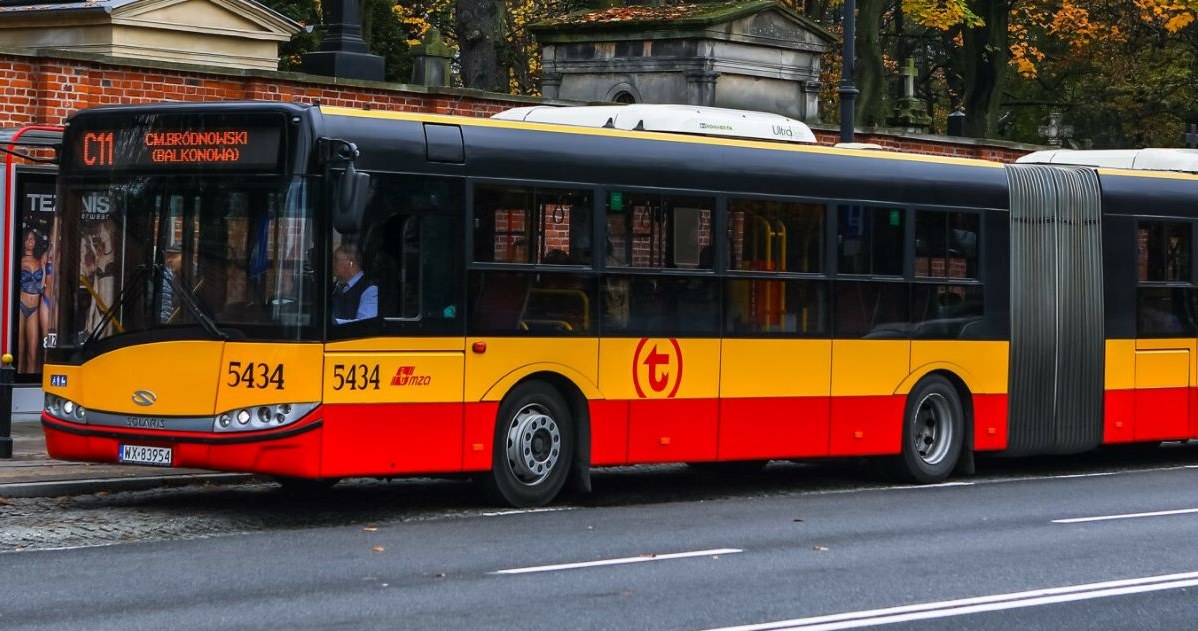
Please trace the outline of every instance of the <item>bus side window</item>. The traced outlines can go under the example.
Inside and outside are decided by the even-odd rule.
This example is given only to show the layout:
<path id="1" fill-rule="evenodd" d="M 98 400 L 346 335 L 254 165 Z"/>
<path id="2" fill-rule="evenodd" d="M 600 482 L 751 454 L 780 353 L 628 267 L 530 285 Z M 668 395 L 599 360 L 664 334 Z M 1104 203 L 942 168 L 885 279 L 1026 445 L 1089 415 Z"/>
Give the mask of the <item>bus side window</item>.
<path id="1" fill-rule="evenodd" d="M 1137 337 L 1143 338 L 1192 337 L 1198 327 L 1198 292 L 1192 279 L 1192 225 L 1184 222 L 1139 221 L 1136 232 L 1137 246 Z"/>
<path id="2" fill-rule="evenodd" d="M 683 277 L 675 276 L 626 276 L 604 278 L 603 326 L 606 333 L 656 334 L 673 333 L 685 335 L 707 335 L 719 333 L 720 305 L 718 299 L 718 280 L 710 276 Z"/>
<path id="3" fill-rule="evenodd" d="M 518 187 L 512 186 L 480 185 L 475 188 L 473 261 L 488 263 L 567 265 L 590 265 L 592 256 L 592 193 L 587 190 Z"/>
<path id="4" fill-rule="evenodd" d="M 840 206 L 838 214 L 838 273 L 877 276 L 899 276 L 903 275 L 904 210 L 899 208 L 856 206 Z"/>
<path id="5" fill-rule="evenodd" d="M 917 210 L 916 215 L 915 254 L 915 276 L 933 278 L 978 278 L 978 253 L 977 249 L 980 220 L 980 214 L 973 212 Z"/>
<path id="6" fill-rule="evenodd" d="M 738 199 L 729 200 L 728 236 L 732 254 L 729 268 L 740 271 L 753 271 L 815 273 L 823 271 L 825 206 L 817 204 Z"/>
<path id="7" fill-rule="evenodd" d="M 411 215 L 400 214 L 392 216 L 382 223 L 367 230 L 363 248 L 366 268 L 370 277 L 379 287 L 379 313 L 385 317 L 413 317 L 409 303 L 419 301 L 419 292 L 418 279 L 418 263 L 413 271 L 411 252 L 419 253 L 419 219 Z"/>
<path id="8" fill-rule="evenodd" d="M 470 334 L 513 334 L 521 332 L 521 322 L 528 296 L 531 276 L 520 272 L 471 272 L 469 287 L 470 302 L 468 330 Z"/>
<path id="9" fill-rule="evenodd" d="M 716 204 L 713 198 L 678 196 L 647 193 L 613 191 L 608 195 L 606 255 L 607 267 L 712 270 L 711 248 L 714 244 L 712 211 Z"/>

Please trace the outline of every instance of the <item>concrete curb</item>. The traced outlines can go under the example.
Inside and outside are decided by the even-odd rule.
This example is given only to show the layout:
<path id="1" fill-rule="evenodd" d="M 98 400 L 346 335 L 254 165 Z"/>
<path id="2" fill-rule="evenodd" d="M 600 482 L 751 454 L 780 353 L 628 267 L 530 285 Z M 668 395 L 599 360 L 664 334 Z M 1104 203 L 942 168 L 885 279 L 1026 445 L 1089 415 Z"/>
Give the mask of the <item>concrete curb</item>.
<path id="1" fill-rule="evenodd" d="M 57 480 L 0 484 L 0 497 L 23 498 L 50 497 L 90 494 L 105 491 L 111 492 L 132 491 L 166 487 L 174 487 L 201 484 L 238 484 L 253 480 L 255 476 L 247 474 L 218 474 L 184 474 L 114 478 L 80 479 Z"/>

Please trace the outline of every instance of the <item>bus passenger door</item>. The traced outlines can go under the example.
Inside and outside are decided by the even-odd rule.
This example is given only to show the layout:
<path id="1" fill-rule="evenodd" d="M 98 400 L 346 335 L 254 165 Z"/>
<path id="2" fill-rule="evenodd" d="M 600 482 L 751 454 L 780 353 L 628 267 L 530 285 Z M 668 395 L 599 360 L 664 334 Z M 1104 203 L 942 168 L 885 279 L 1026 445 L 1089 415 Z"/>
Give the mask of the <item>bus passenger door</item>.
<path id="1" fill-rule="evenodd" d="M 1138 442 L 1168 440 L 1189 437 L 1189 392 L 1191 359 L 1193 355 L 1193 341 L 1189 342 L 1190 348 L 1178 348 L 1186 343 L 1180 340 L 1160 340 L 1142 339 L 1136 341 L 1135 362 L 1134 426 L 1134 440 Z"/>
<path id="2" fill-rule="evenodd" d="M 894 395 L 895 388 L 910 373 L 910 343 L 904 324 L 907 319 L 907 293 L 905 284 L 890 282 L 858 282 L 838 281 L 835 290 L 836 338 L 832 343 L 832 361 L 829 456 L 894 454 L 900 452 L 905 400 L 905 395 Z"/>

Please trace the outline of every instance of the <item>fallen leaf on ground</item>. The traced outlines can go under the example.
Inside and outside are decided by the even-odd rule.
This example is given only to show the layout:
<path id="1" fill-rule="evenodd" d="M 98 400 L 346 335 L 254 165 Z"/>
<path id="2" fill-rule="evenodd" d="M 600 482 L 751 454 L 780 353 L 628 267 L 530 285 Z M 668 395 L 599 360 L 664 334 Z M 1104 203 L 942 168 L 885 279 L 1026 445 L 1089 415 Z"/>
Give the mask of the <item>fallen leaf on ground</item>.
<path id="1" fill-rule="evenodd" d="M 385 548 L 382 546 L 373 546 L 371 549 L 373 552 L 378 553 L 384 552 Z"/>

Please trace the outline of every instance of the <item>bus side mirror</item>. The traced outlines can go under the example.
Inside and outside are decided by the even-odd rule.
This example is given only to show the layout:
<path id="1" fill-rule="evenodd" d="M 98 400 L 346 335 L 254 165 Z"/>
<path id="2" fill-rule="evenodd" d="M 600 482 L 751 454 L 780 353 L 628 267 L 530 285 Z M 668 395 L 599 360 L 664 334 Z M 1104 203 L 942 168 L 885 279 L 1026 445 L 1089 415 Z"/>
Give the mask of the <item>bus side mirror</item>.
<path id="1" fill-rule="evenodd" d="M 369 191 L 370 177 L 368 173 L 358 172 L 351 160 L 338 179 L 334 193 L 333 223 L 336 230 L 343 234 L 355 234 L 361 230 Z"/>

